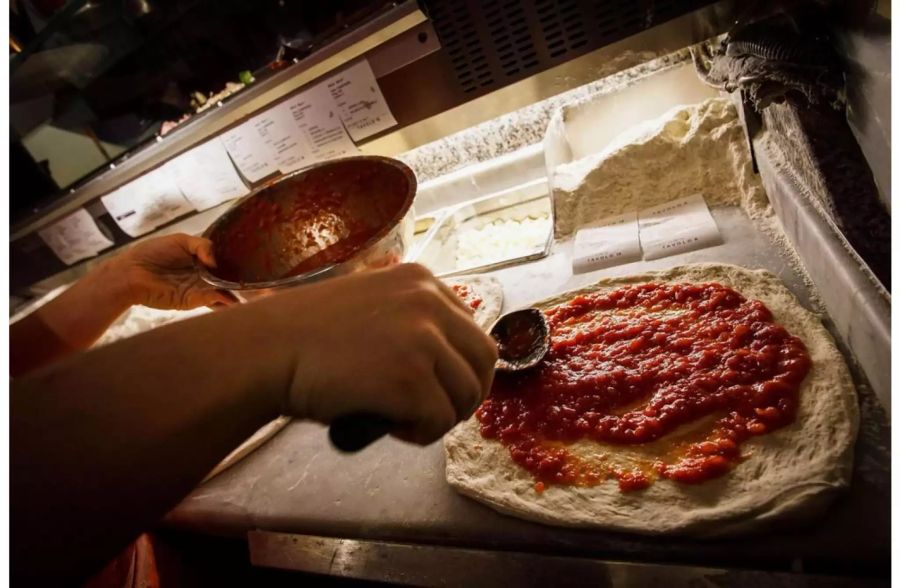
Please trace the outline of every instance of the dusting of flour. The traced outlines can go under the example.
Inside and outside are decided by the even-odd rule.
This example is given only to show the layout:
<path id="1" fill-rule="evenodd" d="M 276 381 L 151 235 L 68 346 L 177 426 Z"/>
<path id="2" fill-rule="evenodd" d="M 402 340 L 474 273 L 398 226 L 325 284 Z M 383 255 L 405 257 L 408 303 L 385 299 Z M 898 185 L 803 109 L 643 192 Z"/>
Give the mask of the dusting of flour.
<path id="1" fill-rule="evenodd" d="M 814 310 L 821 311 L 822 307 L 814 287 L 794 249 L 790 244 L 769 202 L 759 177 L 753 170 L 745 135 L 734 105 L 726 98 L 713 98 L 697 104 L 675 107 L 664 114 L 620 134 L 602 151 L 556 167 L 551 178 L 555 235 L 558 240 L 570 239 L 577 229 L 608 216 L 659 204 L 698 193 L 702 194 L 709 206 L 739 206 L 765 235 L 773 242 L 808 288 Z"/>
<path id="2" fill-rule="evenodd" d="M 101 347 L 152 330 L 161 326 L 210 312 L 210 308 L 202 307 L 188 311 L 156 309 L 138 305 L 129 308 L 116 322 L 112 324 L 96 343 L 94 347 Z"/>

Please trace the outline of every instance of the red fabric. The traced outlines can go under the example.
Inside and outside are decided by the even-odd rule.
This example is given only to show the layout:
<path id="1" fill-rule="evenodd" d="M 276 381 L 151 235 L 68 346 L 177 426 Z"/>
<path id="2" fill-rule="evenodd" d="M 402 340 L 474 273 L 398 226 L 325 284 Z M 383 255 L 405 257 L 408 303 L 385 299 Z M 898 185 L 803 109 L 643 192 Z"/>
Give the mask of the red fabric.
<path id="1" fill-rule="evenodd" d="M 160 582 L 156 559 L 152 543 L 149 536 L 145 534 L 141 536 L 103 569 L 84 584 L 84 588 L 160 588 Z"/>

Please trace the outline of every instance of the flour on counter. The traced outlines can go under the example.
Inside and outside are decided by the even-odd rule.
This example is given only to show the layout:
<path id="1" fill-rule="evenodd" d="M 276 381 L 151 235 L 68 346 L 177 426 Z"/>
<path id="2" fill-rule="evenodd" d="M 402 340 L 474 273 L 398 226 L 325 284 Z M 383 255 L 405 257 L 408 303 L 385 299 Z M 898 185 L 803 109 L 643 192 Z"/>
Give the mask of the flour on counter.
<path id="1" fill-rule="evenodd" d="M 556 167 L 551 182 L 555 211 L 555 236 L 558 241 L 573 236 L 578 228 L 592 224 L 603 218 L 628 211 L 657 205 L 697 193 L 703 193 L 709 206 L 739 206 L 775 244 L 809 289 L 814 309 L 821 310 L 821 304 L 814 286 L 780 225 L 759 178 L 753 171 L 745 136 L 734 105 L 726 98 L 715 98 L 693 105 L 675 107 L 660 117 L 646 122 L 620 134 L 603 151 Z"/>
<path id="2" fill-rule="evenodd" d="M 558 239 L 571 236 L 577 228 L 608 216 L 660 204 L 697 193 L 705 194 L 710 205 L 741 205 L 751 218 L 772 214 L 762 185 L 750 166 L 742 128 L 733 105 L 725 99 L 717 98 L 694 105 L 676 107 L 664 115 L 622 133 L 603 151 L 557 167 L 552 180 L 554 201 L 556 208 L 556 235 Z"/>
<path id="3" fill-rule="evenodd" d="M 162 310 L 141 306 L 133 306 L 120 317 L 103 335 L 95 344 L 94 347 L 100 347 L 159 327 L 167 324 L 208 313 L 211 309 L 203 307 L 187 311 L 169 310 Z"/>

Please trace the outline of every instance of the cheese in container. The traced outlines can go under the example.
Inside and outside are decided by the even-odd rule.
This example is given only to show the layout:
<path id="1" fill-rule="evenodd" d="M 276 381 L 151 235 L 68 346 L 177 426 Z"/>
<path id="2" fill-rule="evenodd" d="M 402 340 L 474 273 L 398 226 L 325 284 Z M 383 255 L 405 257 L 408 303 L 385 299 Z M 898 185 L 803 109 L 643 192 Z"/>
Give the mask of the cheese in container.
<path id="1" fill-rule="evenodd" d="M 552 206 L 545 179 L 541 179 L 456 206 L 438 213 L 439 222 L 430 231 L 426 240 L 417 251 L 415 261 L 424 265 L 438 276 L 449 276 L 483 272 L 545 257 L 549 252 L 553 239 L 553 221 Z"/>

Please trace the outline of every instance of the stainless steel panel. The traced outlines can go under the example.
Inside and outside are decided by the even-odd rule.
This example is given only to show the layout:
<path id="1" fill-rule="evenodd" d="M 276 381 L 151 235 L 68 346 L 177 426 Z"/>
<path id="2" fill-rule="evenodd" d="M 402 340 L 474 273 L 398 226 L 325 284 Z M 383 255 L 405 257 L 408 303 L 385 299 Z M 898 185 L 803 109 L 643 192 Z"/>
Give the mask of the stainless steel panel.
<path id="1" fill-rule="evenodd" d="M 415 120 L 397 131 L 376 139 L 360 147 L 364 153 L 391 155 L 404 152 L 596 80 L 619 72 L 659 56 L 668 54 L 727 31 L 742 12 L 747 12 L 746 3 L 724 0 L 656 26 L 503 87 L 492 86 L 493 91 L 472 100 L 470 95 L 459 92 L 457 83 L 446 80 L 455 76 L 450 58 L 439 59 L 437 54 L 419 62 L 402 76 L 380 80 L 383 89 L 395 111 L 420 113 Z"/>
<path id="2" fill-rule="evenodd" d="M 800 183 L 785 170 L 776 168 L 764 143 L 756 141 L 755 149 L 762 179 L 771 202 L 787 234 L 814 283 L 842 342 L 851 353 L 851 358 L 859 363 L 882 405 L 890 416 L 891 396 L 891 296 L 881 286 L 862 261 L 851 249 L 834 225 L 816 210 L 802 190 Z"/>
<path id="3" fill-rule="evenodd" d="M 869 580 L 835 577 L 673 565 L 639 564 L 584 557 L 557 557 L 540 554 L 492 550 L 476 550 L 446 547 L 340 539 L 317 536 L 251 531 L 248 535 L 251 564 L 258 566 L 405 585 L 429 587 L 532 586 L 617 588 L 636 587 L 697 588 L 709 587 L 752 588 L 763 586 L 778 588 L 823 588 L 888 586 L 888 581 Z"/>

